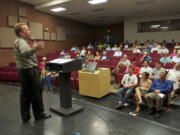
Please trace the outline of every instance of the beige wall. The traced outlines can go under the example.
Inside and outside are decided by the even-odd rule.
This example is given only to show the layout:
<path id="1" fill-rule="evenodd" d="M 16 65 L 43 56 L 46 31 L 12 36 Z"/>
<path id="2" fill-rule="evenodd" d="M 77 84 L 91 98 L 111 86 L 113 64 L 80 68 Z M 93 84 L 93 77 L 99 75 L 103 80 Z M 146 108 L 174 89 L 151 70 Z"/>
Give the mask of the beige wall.
<path id="1" fill-rule="evenodd" d="M 180 31 L 161 32 L 153 32 L 141 33 L 137 33 L 137 22 L 152 21 L 164 20 L 169 19 L 180 19 L 180 15 L 175 15 L 177 16 L 172 16 L 156 17 L 140 18 L 129 18 L 128 20 L 128 18 L 124 20 L 124 40 L 130 40 L 128 41 L 133 42 L 137 39 L 139 42 L 143 42 L 147 40 L 145 39 L 149 39 L 149 40 L 153 39 L 159 41 L 160 41 L 164 40 L 169 41 L 173 38 L 177 41 L 180 41 Z"/>

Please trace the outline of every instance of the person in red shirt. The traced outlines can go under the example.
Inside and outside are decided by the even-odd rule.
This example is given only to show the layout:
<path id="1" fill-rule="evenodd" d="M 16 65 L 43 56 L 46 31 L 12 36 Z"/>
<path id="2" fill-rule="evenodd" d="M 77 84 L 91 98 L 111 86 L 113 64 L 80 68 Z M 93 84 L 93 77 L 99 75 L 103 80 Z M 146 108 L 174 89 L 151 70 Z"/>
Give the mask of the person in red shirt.
<path id="1" fill-rule="evenodd" d="M 137 75 L 138 77 L 140 69 L 137 65 L 136 67 L 136 62 L 134 60 L 131 65 L 127 67 L 126 72 L 129 72 L 129 67 L 132 67 L 133 69 L 133 74 Z"/>

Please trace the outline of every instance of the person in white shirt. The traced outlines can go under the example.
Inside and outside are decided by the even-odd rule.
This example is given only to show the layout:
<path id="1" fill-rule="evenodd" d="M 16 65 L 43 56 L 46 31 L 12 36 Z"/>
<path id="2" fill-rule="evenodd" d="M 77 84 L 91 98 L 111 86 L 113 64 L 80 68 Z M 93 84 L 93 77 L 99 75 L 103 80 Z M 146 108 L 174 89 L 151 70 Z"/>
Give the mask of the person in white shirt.
<path id="1" fill-rule="evenodd" d="M 112 49 L 114 51 L 118 50 L 117 49 L 117 45 L 116 43 Z"/>
<path id="2" fill-rule="evenodd" d="M 132 52 L 133 53 L 141 53 L 141 51 L 139 50 L 137 45 L 136 45 Z"/>
<path id="3" fill-rule="evenodd" d="M 86 56 L 86 49 L 83 45 L 80 55 L 81 53 L 81 56 Z"/>
<path id="4" fill-rule="evenodd" d="M 128 100 L 130 96 L 134 93 L 134 90 L 138 83 L 138 79 L 137 79 L 136 75 L 133 74 L 133 70 L 130 66 L 129 71 L 129 73 L 124 75 L 122 80 L 121 83 L 123 87 L 119 89 L 118 94 L 118 103 L 116 107 L 116 109 L 119 109 L 124 106 L 128 106 L 127 100 Z M 123 93 L 125 92 L 125 94 L 123 97 Z"/>
<path id="5" fill-rule="evenodd" d="M 180 51 L 178 51 L 177 56 L 175 56 L 173 57 L 171 62 L 176 63 L 180 63 Z"/>
<path id="6" fill-rule="evenodd" d="M 179 84 L 180 72 L 180 63 L 176 63 L 174 67 L 174 69 L 172 69 L 168 72 L 167 77 L 167 79 L 173 82 L 173 90 L 171 94 L 172 98 L 173 97 L 175 92 L 178 88 L 180 88 Z"/>
<path id="7" fill-rule="evenodd" d="M 121 47 L 118 47 L 116 52 L 115 52 L 113 56 L 118 57 L 122 56 L 122 52 L 120 48 Z"/>
<path id="8" fill-rule="evenodd" d="M 158 52 L 159 48 L 158 48 L 157 44 L 154 44 L 153 48 L 151 49 L 151 53 L 156 52 Z"/>
<path id="9" fill-rule="evenodd" d="M 140 68 L 140 75 L 141 75 L 145 72 L 149 73 L 151 77 L 152 72 L 152 68 L 148 66 L 149 62 L 148 61 L 144 61 L 144 65 L 143 63 L 144 66 Z"/>
<path id="10" fill-rule="evenodd" d="M 158 54 L 162 54 L 161 55 L 164 53 L 169 54 L 169 50 L 167 49 L 165 44 L 163 44 L 161 49 L 158 50 Z"/>

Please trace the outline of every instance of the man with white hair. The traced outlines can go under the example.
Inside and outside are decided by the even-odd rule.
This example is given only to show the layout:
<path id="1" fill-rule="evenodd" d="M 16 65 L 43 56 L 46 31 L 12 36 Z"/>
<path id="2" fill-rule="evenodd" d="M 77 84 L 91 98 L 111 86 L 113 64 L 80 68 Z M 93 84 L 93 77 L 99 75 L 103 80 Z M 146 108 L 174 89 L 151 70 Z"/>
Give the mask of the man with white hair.
<path id="1" fill-rule="evenodd" d="M 125 54 L 124 54 L 122 59 L 121 57 L 121 59 L 118 64 L 118 65 L 121 64 L 125 66 L 127 66 L 131 64 L 130 60 L 127 59 L 127 55 Z"/>

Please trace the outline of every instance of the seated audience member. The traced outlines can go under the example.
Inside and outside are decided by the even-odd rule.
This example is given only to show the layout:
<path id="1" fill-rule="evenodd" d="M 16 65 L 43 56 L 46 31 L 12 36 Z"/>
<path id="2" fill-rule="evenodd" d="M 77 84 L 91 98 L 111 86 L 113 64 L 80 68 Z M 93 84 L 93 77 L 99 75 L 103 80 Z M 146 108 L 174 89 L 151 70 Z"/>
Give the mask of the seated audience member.
<path id="1" fill-rule="evenodd" d="M 122 56 L 122 52 L 120 48 L 121 47 L 118 47 L 116 52 L 115 52 L 113 56 L 118 57 Z"/>
<path id="2" fill-rule="evenodd" d="M 108 43 L 106 50 L 107 51 L 111 51 L 112 50 L 109 44 Z"/>
<path id="3" fill-rule="evenodd" d="M 161 55 L 164 53 L 169 54 L 169 50 L 167 49 L 165 44 L 163 44 L 161 48 L 161 49 L 158 50 L 158 54 L 162 54 Z"/>
<path id="4" fill-rule="evenodd" d="M 147 104 L 149 108 L 150 109 L 149 114 L 153 114 L 156 113 L 154 118 L 156 119 L 160 117 L 163 104 L 163 102 L 166 96 L 165 94 L 171 91 L 172 85 L 171 81 L 167 80 L 166 79 L 166 72 L 161 72 L 159 78 L 159 79 L 154 80 L 152 84 L 150 89 L 151 93 L 146 94 L 145 97 Z M 156 100 L 156 105 L 154 105 L 154 100 Z"/>
<path id="5" fill-rule="evenodd" d="M 133 60 L 132 64 L 127 66 L 126 72 L 128 73 L 129 72 L 129 68 L 132 68 L 133 70 L 133 74 L 138 75 L 139 75 L 139 72 L 140 70 L 138 66 L 136 66 L 136 62 L 134 61 Z"/>
<path id="6" fill-rule="evenodd" d="M 88 44 L 87 49 L 94 49 L 94 48 L 90 42 L 89 45 Z"/>
<path id="7" fill-rule="evenodd" d="M 171 94 L 172 97 L 174 97 L 174 95 L 175 91 L 179 88 L 179 84 L 180 72 L 180 63 L 176 63 L 174 67 L 174 69 L 170 69 L 167 75 L 167 79 L 173 82 L 173 90 Z"/>
<path id="8" fill-rule="evenodd" d="M 159 78 L 160 72 L 165 72 L 165 69 L 161 67 L 161 62 L 157 61 L 159 62 L 155 62 L 155 68 L 153 68 L 152 73 L 152 74 L 151 78 L 155 78 L 155 79 Z"/>
<path id="9" fill-rule="evenodd" d="M 146 97 L 144 96 L 149 92 L 152 82 L 149 78 L 149 73 L 145 72 L 144 72 L 142 76 L 142 80 L 141 78 L 139 85 L 135 90 L 136 94 L 136 102 L 137 106 L 135 112 L 134 111 L 133 115 L 137 115 L 139 113 L 140 109 L 140 105 L 143 101 L 142 102 L 142 97 Z"/>
<path id="10" fill-rule="evenodd" d="M 148 72 L 150 75 L 151 77 L 152 72 L 152 68 L 148 66 L 149 62 L 148 61 L 144 61 L 143 65 L 144 66 L 140 68 L 140 72 L 141 76 L 144 72 Z"/>
<path id="11" fill-rule="evenodd" d="M 167 56 L 169 55 L 165 53 L 164 52 L 162 56 L 164 56 L 160 58 L 160 62 L 166 64 L 166 63 L 170 63 L 171 62 L 171 58 Z"/>
<path id="12" fill-rule="evenodd" d="M 127 66 L 131 64 L 130 60 L 127 59 L 127 55 L 125 53 L 119 62 L 118 65 L 121 64 L 125 66 Z"/>
<path id="13" fill-rule="evenodd" d="M 151 52 L 151 50 L 153 47 L 153 42 L 151 42 L 147 44 L 147 48 L 149 49 L 149 52 Z"/>
<path id="14" fill-rule="evenodd" d="M 86 56 L 86 49 L 83 45 L 80 55 L 81 53 L 81 57 L 82 55 L 83 57 Z"/>
<path id="15" fill-rule="evenodd" d="M 100 51 L 96 51 L 95 55 L 94 60 L 100 60 L 101 56 L 99 52 Z"/>
<path id="16" fill-rule="evenodd" d="M 145 60 L 146 61 L 151 62 L 152 60 L 152 58 L 146 54 L 148 53 L 146 52 L 144 52 L 143 55 L 142 59 L 141 57 L 141 61 L 143 64 Z"/>
<path id="17" fill-rule="evenodd" d="M 42 60 L 42 62 L 40 62 L 38 67 L 40 70 L 40 72 L 43 68 L 44 66 L 45 68 L 47 58 L 45 57 L 43 57 Z"/>
<path id="18" fill-rule="evenodd" d="M 89 59 L 88 58 L 84 58 L 84 61 L 82 65 L 82 68 L 87 68 L 88 62 L 89 64 Z"/>
<path id="19" fill-rule="evenodd" d="M 136 45 L 132 52 L 133 53 L 141 53 L 141 51 L 139 50 L 137 45 Z"/>
<path id="20" fill-rule="evenodd" d="M 82 62 L 83 60 L 83 59 L 79 53 L 77 53 L 76 56 L 76 58 L 81 60 Z"/>
<path id="21" fill-rule="evenodd" d="M 158 52 L 159 48 L 158 48 L 157 44 L 154 44 L 153 48 L 151 49 L 151 53 L 156 52 Z"/>
<path id="22" fill-rule="evenodd" d="M 106 51 L 103 51 L 103 54 L 101 56 L 101 60 L 109 60 L 109 56 Z"/>
<path id="23" fill-rule="evenodd" d="M 78 46 L 75 51 L 74 49 L 74 53 L 81 53 L 81 52 Z"/>
<path id="24" fill-rule="evenodd" d="M 91 60 L 95 57 L 90 53 L 92 52 L 88 50 L 86 56 L 85 57 L 90 60 Z"/>
<path id="25" fill-rule="evenodd" d="M 51 76 L 51 72 L 47 71 L 45 68 L 45 66 L 44 66 L 41 71 L 40 79 L 41 83 L 41 88 L 44 89 L 44 85 L 46 81 L 47 82 L 48 88 L 49 92 L 50 91 L 54 90 L 52 88 L 51 79 L 50 74 Z"/>
<path id="26" fill-rule="evenodd" d="M 134 90 L 138 83 L 138 79 L 137 79 L 136 75 L 133 74 L 133 69 L 131 68 L 129 68 L 129 73 L 124 75 L 122 80 L 121 82 L 122 86 L 118 92 L 118 106 L 117 104 L 116 109 L 119 109 L 124 106 L 128 106 L 128 105 L 127 101 L 130 96 L 134 93 Z M 125 93 L 124 98 L 123 95 L 124 91 Z"/>
<path id="27" fill-rule="evenodd" d="M 120 43 L 119 47 L 121 51 L 122 49 L 123 51 L 123 43 Z"/>
<path id="28" fill-rule="evenodd" d="M 60 56 L 63 56 L 67 54 L 65 51 L 66 50 L 63 50 L 60 52 Z"/>
<path id="29" fill-rule="evenodd" d="M 117 48 L 117 44 L 116 43 L 112 49 L 114 51 L 116 51 L 118 47 Z"/>
<path id="30" fill-rule="evenodd" d="M 175 49 L 173 49 L 173 52 L 168 56 L 171 58 L 175 56 L 177 56 L 177 50 Z"/>
<path id="31" fill-rule="evenodd" d="M 100 42 L 97 46 L 99 51 L 102 51 L 105 45 L 101 43 Z"/>
<path id="32" fill-rule="evenodd" d="M 179 49 L 180 47 L 180 43 L 175 43 L 177 44 L 173 47 L 176 49 Z"/>
<path id="33" fill-rule="evenodd" d="M 176 44 L 175 40 L 173 39 L 172 39 L 170 44 L 173 46 L 177 45 Z"/>
<path id="34" fill-rule="evenodd" d="M 129 50 L 130 48 L 129 49 L 129 44 L 127 43 L 126 45 L 125 43 L 124 50 Z"/>
<path id="35" fill-rule="evenodd" d="M 72 47 L 71 50 L 72 51 L 76 51 L 77 49 L 77 45 L 76 45 Z"/>
<path id="36" fill-rule="evenodd" d="M 150 53 L 149 49 L 147 48 L 147 44 L 144 44 L 143 48 L 142 49 L 142 53 L 146 52 L 149 53 Z"/>
<path id="37" fill-rule="evenodd" d="M 176 57 L 175 55 L 172 59 L 172 62 L 175 63 L 180 63 L 180 52 L 179 50 Z"/>

